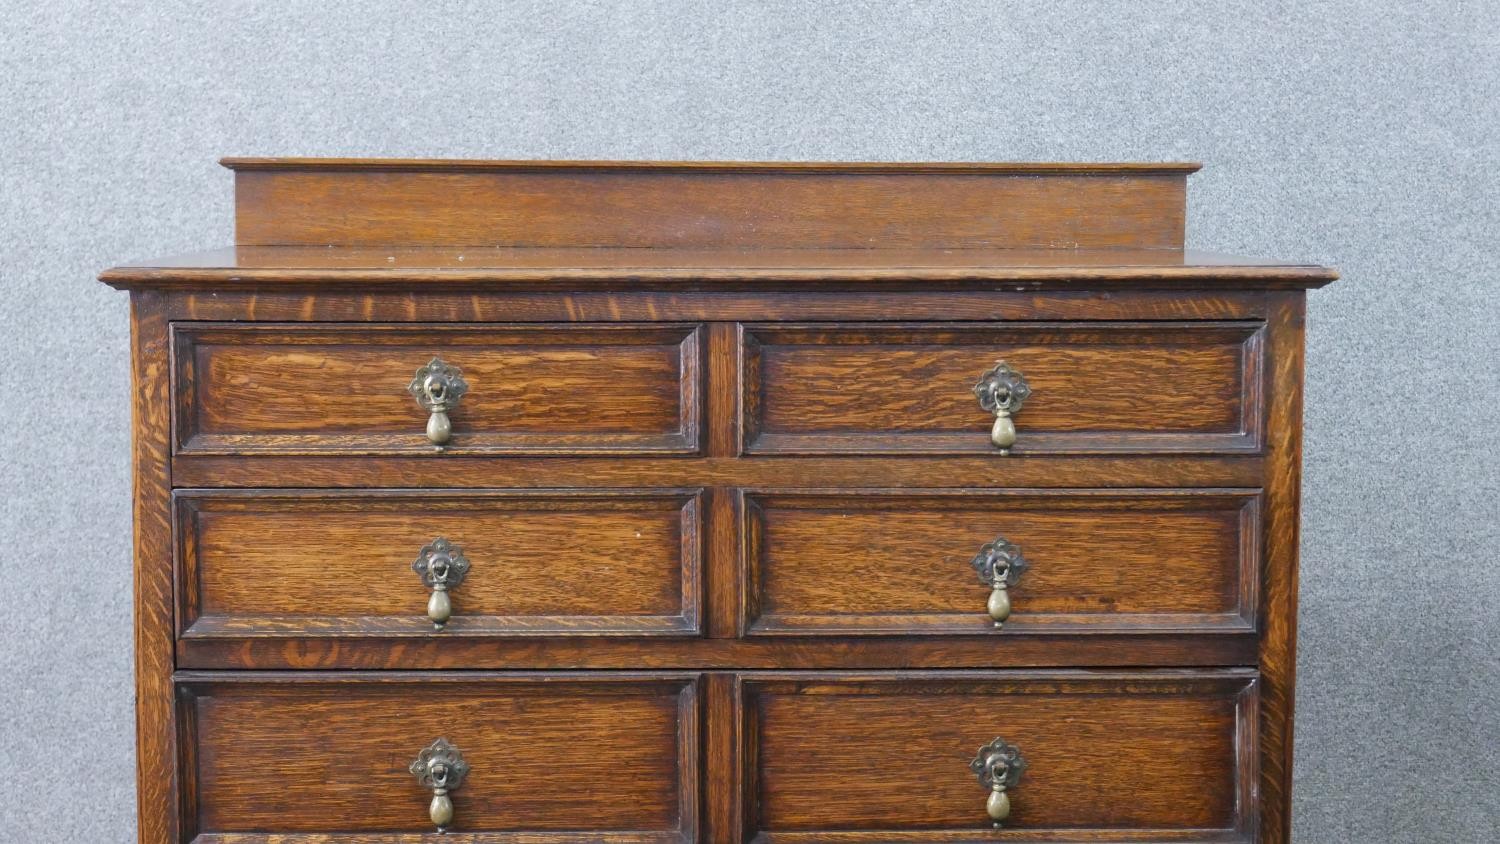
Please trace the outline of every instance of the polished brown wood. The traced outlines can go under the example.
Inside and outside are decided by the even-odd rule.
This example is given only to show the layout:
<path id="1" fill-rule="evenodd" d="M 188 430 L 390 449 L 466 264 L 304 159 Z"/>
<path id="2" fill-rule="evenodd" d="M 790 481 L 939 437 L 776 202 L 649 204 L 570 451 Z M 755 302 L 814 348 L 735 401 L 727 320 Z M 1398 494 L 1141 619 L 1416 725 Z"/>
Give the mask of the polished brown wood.
<path id="1" fill-rule="evenodd" d="M 738 701 L 744 840 L 775 842 L 852 841 L 954 842 L 996 838 L 984 809 L 987 794 L 967 765 L 979 748 L 999 736 L 1020 749 L 1028 767 L 1012 794 L 1012 840 L 1091 841 L 1145 840 L 1160 841 L 1249 840 L 1254 814 L 1240 787 L 1241 759 L 1255 751 L 1237 742 L 1243 728 L 1258 715 L 1254 672 L 1232 670 L 1136 674 L 1068 673 L 998 674 L 937 672 L 915 675 L 743 675 Z"/>
<path id="2" fill-rule="evenodd" d="M 416 371 L 437 355 L 460 369 L 471 390 L 450 414 L 454 430 L 450 453 L 693 453 L 699 451 L 699 330 L 690 326 L 452 326 L 191 324 L 174 329 L 177 448 L 184 453 L 433 453 L 425 434 L 428 414 L 406 389 Z"/>
<path id="3" fill-rule="evenodd" d="M 1265 461 L 1259 456 L 1191 456 L 1162 454 L 1122 457 L 1098 455 L 1082 456 L 880 456 L 847 457 L 661 458 L 633 457 L 629 460 L 552 457 L 430 455 L 373 459 L 361 456 L 273 456 L 247 453 L 239 456 L 184 454 L 173 459 L 173 475 L 182 486 L 265 487 L 515 487 L 519 488 L 668 486 L 673 487 L 771 487 L 789 482 L 847 486 L 1063 488 L 1088 487 L 1259 487 Z M 721 417 L 710 424 L 733 425 Z"/>
<path id="4" fill-rule="evenodd" d="M 1244 665 L 1254 663 L 1259 640 L 1255 633 L 1232 629 L 1208 629 L 1187 633 L 1138 628 L 1130 632 L 1071 631 L 1067 633 L 1035 633 L 1019 629 L 1002 635 L 935 636 L 913 635 L 847 636 L 838 637 L 795 635 L 737 638 L 611 637 L 548 636 L 537 638 L 514 636 L 491 638 L 432 636 L 420 638 L 371 634 L 356 636 L 213 638 L 182 638 L 177 642 L 177 665 L 184 669 L 353 669 L 364 670 L 431 669 L 693 669 L 712 670 L 837 667 L 879 669 L 910 667 L 949 668 L 1127 667 Z"/>
<path id="5" fill-rule="evenodd" d="M 1319 266 L 1173 249 L 898 249 L 876 248 L 789 249 L 778 246 L 751 249 L 533 248 L 366 246 L 239 246 L 212 251 L 152 259 L 107 270 L 100 278 L 113 286 L 194 291 L 209 287 L 220 294 L 247 289 L 270 295 L 309 290 L 348 295 L 388 295 L 411 289 L 436 294 L 481 284 L 484 291 L 548 290 L 553 296 L 598 291 L 732 291 L 766 293 L 788 290 L 817 297 L 826 290 L 855 289 L 867 292 L 911 292 L 915 281 L 919 290 L 1069 291 L 1107 299 L 1106 294 L 1166 289 L 1234 292 L 1247 286 L 1257 289 L 1303 289 L 1320 287 L 1338 276 Z"/>
<path id="6" fill-rule="evenodd" d="M 185 753 L 183 776 L 194 784 L 182 825 L 200 841 L 306 842 L 338 839 L 395 843 L 435 832 L 426 812 L 432 791 L 423 789 L 407 768 L 420 751 L 441 737 L 460 750 L 471 771 L 453 794 L 455 839 L 477 842 L 672 842 L 697 840 L 700 714 L 697 681 L 690 675 L 483 675 L 479 676 L 202 674 L 180 676 L 179 696 Z"/>
<path id="7" fill-rule="evenodd" d="M 1022 372 L 1033 391 L 1016 417 L 1018 433 L 1014 454 L 1163 451 L 1208 452 L 1255 451 L 1259 446 L 1260 327 L 1258 323 L 1181 323 L 948 325 L 750 325 L 745 329 L 743 387 L 745 450 L 755 454 L 994 453 L 988 430 L 994 417 L 978 406 L 972 386 L 1000 359 Z"/>
<path id="8" fill-rule="evenodd" d="M 1260 726 L 1262 770 L 1261 828 L 1267 841 L 1289 841 L 1291 837 L 1291 795 L 1299 565 L 1305 297 L 1279 295 L 1272 298 L 1268 352 L 1273 361 L 1268 373 L 1268 416 L 1273 433 L 1269 441 L 1265 485 L 1267 502 L 1264 619 L 1257 663 L 1263 676 L 1264 704 Z"/>
<path id="9" fill-rule="evenodd" d="M 457 546 L 470 562 L 469 574 L 451 593 L 455 613 L 443 632 L 445 636 L 694 635 L 699 627 L 701 568 L 701 493 L 683 490 L 544 493 L 493 491 L 452 494 L 399 491 L 340 493 L 313 490 L 232 492 L 202 490 L 177 492 L 179 634 L 186 638 L 357 636 L 429 637 L 434 631 L 425 611 L 429 591 L 411 567 L 422 548 L 440 536 Z"/>
<path id="10" fill-rule="evenodd" d="M 1049 292 L 946 290 L 829 291 L 821 289 L 797 292 L 759 291 L 658 292 L 628 291 L 533 291 L 461 293 L 434 291 L 423 293 L 352 293 L 323 289 L 316 293 L 288 291 L 184 290 L 168 294 L 169 315 L 175 320 L 309 321 L 458 322 L 574 322 L 707 321 L 732 329 L 730 321 L 807 320 L 848 321 L 895 320 L 993 321 L 998 320 L 1214 320 L 1263 319 L 1267 312 L 1264 292 L 1224 290 L 1154 290 L 1113 293 L 1105 291 L 1053 291 Z"/>
<path id="11" fill-rule="evenodd" d="M 449 839 L 484 844 L 698 841 L 725 844 L 1005 841 L 1287 843 L 1289 836 L 1305 291 L 1338 277 L 1324 267 L 1183 250 L 1185 165 L 856 165 L 236 160 L 238 245 L 113 268 L 100 279 L 132 293 L 139 836 L 143 844 L 405 844 L 432 838 L 424 794 L 405 767 L 434 737 L 450 738 L 476 766 Z M 968 760 L 997 734 L 1021 745 L 1031 763 L 1005 830 L 990 829 Z M 449 448 L 434 449 L 407 382 L 433 355 L 461 367 L 469 384 Z M 1031 382 L 1012 455 L 997 454 L 971 387 L 1002 356 Z M 412 559 L 438 535 L 458 543 L 472 563 L 446 630 L 433 630 Z M 1001 536 L 1020 544 L 1032 566 L 1012 590 L 1014 615 L 997 631 L 983 612 L 988 591 L 968 564 L 980 545 Z"/>
<path id="12" fill-rule="evenodd" d="M 655 248 L 700 247 L 856 248 L 913 247 L 1181 248 L 1183 238 L 1186 177 L 1197 165 L 986 165 L 664 164 L 485 162 L 324 162 L 228 159 L 224 163 L 236 171 L 236 243 L 251 245 L 395 244 L 527 247 L 577 246 Z"/>
<path id="13" fill-rule="evenodd" d="M 177 733 L 172 676 L 174 665 L 173 578 L 169 561 L 172 555 L 170 429 L 171 422 L 169 332 L 163 293 L 142 290 L 131 295 L 131 324 L 134 532 L 134 632 L 137 799 L 137 828 L 141 842 L 175 842 L 180 840 L 179 820 L 183 788 L 177 777 Z"/>
<path id="14" fill-rule="evenodd" d="M 1258 591 L 1259 495 L 1254 490 L 1086 491 L 1027 492 L 963 489 L 928 491 L 814 490 L 744 492 L 742 566 L 745 595 L 743 628 L 747 634 L 858 635 L 862 634 L 1009 635 L 1019 632 L 1254 629 Z M 969 564 L 981 547 L 999 537 L 1018 545 L 1029 566 L 1011 592 L 1014 613 L 1003 631 L 995 631 L 984 607 L 990 591 Z"/>

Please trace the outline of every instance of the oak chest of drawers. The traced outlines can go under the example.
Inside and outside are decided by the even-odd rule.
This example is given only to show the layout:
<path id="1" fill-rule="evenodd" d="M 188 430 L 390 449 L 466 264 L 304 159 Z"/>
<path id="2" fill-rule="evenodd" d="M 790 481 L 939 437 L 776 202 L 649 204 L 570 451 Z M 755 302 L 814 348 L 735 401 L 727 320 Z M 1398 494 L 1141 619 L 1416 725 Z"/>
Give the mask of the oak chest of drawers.
<path id="1" fill-rule="evenodd" d="M 489 842 L 1286 842 L 1289 831 L 1304 294 L 1336 277 L 1327 268 L 1184 252 L 1185 165 L 867 165 L 532 163 L 243 159 L 225 161 L 236 172 L 236 247 L 107 270 L 102 280 L 130 291 L 133 334 L 140 841 L 158 844 Z"/>

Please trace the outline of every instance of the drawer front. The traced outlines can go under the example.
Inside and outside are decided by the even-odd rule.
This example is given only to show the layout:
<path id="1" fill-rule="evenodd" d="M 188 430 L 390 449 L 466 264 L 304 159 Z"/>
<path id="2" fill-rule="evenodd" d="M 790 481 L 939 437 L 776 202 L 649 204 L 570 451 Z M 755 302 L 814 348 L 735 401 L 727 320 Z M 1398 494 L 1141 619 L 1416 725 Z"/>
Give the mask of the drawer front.
<path id="1" fill-rule="evenodd" d="M 742 567 L 746 589 L 743 628 L 750 634 L 840 635 L 861 634 L 981 635 L 1075 632 L 1129 632 L 1254 631 L 1258 580 L 1259 494 L 1258 490 L 1014 491 L 966 489 L 958 490 L 800 490 L 746 492 L 742 504 Z M 1003 587 L 1010 614 L 998 628 L 988 611 L 997 574 L 986 561 L 1012 565 Z"/>
<path id="2" fill-rule="evenodd" d="M 445 449 L 452 453 L 591 454 L 696 453 L 699 445 L 699 331 L 691 326 L 571 325 L 486 325 L 174 324 L 176 448 L 183 454 L 433 453 L 427 432 L 431 415 L 410 390 L 417 372 L 435 357 L 459 369 L 467 390 L 447 412 L 452 432 Z"/>
<path id="3" fill-rule="evenodd" d="M 700 625 L 700 492 L 691 490 L 527 491 L 422 492 L 242 491 L 189 490 L 176 493 L 180 635 L 191 638 L 346 636 L 370 635 L 430 637 L 479 636 L 695 635 Z M 464 572 L 443 579 L 443 590 L 413 567 L 421 560 L 430 564 L 446 541 L 447 564 Z M 430 603 L 443 591 L 451 616 L 437 632 Z"/>
<path id="4" fill-rule="evenodd" d="M 1015 429 L 1014 454 L 1145 452 L 1246 453 L 1260 449 L 1261 324 L 1245 322 L 1128 323 L 757 325 L 745 328 L 742 377 L 743 449 L 750 454 L 979 454 L 1000 452 L 991 437 L 996 415 L 980 406 L 974 387 L 1001 359 L 1021 374 L 1030 393 L 1010 417 Z"/>
<path id="5" fill-rule="evenodd" d="M 434 793 L 409 770 L 421 752 L 443 738 L 457 751 L 469 770 L 448 796 L 452 804 L 451 830 L 459 840 L 477 842 L 672 842 L 696 840 L 699 742 L 696 682 L 689 676 L 490 675 L 476 678 L 450 675 L 190 675 L 179 687 L 186 840 L 205 842 L 407 842 L 437 831 L 430 815 Z"/>
<path id="6" fill-rule="evenodd" d="M 745 676 L 741 684 L 742 779 L 748 837 L 770 842 L 1142 841 L 1249 841 L 1253 825 L 1256 683 L 1252 671 L 1109 673 L 1081 672 L 936 672 L 918 675 Z M 1000 832 L 993 830 L 987 804 L 994 789 L 982 783 L 971 765 L 998 738 L 1019 752 L 1024 771 L 1004 789 L 1011 808 Z"/>

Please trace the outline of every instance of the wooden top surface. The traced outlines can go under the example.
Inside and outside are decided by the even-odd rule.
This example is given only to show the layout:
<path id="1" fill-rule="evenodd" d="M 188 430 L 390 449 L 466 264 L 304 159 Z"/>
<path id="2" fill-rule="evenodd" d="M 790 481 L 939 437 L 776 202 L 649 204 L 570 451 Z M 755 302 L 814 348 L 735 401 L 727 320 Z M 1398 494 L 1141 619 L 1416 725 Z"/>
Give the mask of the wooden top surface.
<path id="1" fill-rule="evenodd" d="M 235 171 L 274 170 L 450 172 L 479 171 L 601 171 L 703 173 L 923 173 L 930 174 L 977 173 L 1027 175 L 1068 174 L 1124 175 L 1157 173 L 1186 175 L 1198 171 L 1202 165 L 1192 162 L 803 162 L 559 160 L 412 159 L 388 158 L 227 157 L 219 159 L 222 166 Z"/>
<path id="2" fill-rule="evenodd" d="M 127 264 L 104 272 L 100 279 L 115 286 L 180 286 L 320 283 L 407 286 L 524 282 L 655 282 L 713 288 L 737 282 L 810 284 L 816 282 L 1016 282 L 1052 286 L 1106 284 L 1197 287 L 1242 284 L 1250 286 L 1318 287 L 1338 277 L 1335 271 L 1319 266 L 1182 250 L 953 249 L 738 249 L 238 246 Z"/>

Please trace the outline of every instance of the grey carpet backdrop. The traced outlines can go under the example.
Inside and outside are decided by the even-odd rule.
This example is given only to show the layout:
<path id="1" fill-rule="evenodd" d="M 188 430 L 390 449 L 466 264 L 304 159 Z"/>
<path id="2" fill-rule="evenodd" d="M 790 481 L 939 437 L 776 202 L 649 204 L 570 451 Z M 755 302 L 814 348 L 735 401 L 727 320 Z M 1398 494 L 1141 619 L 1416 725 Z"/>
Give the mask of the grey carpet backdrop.
<path id="1" fill-rule="evenodd" d="M 1295 824 L 1297 842 L 1492 842 L 1500 829 L 1500 532 L 1497 410 L 1500 330 L 1494 262 L 1500 226 L 1500 8 L 1493 2 L 846 3 L 569 2 L 484 3 L 4 2 L 0 31 L 0 369 L 3 430 L 0 604 L 4 790 L 0 840 L 119 842 L 133 841 L 127 298 L 92 281 L 111 263 L 229 243 L 231 176 L 214 163 L 221 154 L 696 159 L 1201 160 L 1207 167 L 1190 180 L 1190 242 L 1200 248 L 1334 263 L 1346 278 L 1310 298 Z"/>

